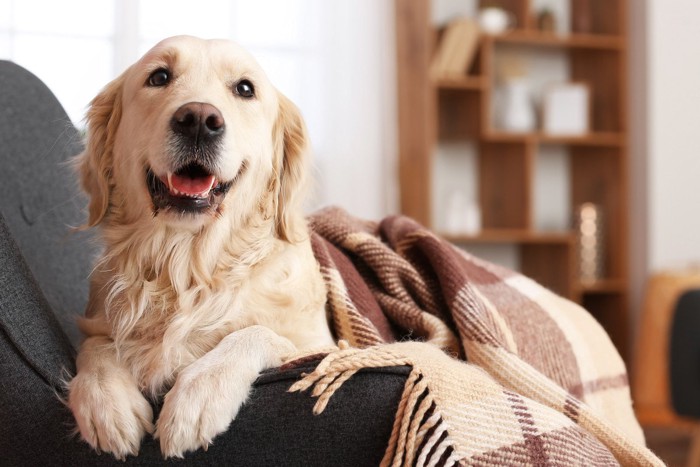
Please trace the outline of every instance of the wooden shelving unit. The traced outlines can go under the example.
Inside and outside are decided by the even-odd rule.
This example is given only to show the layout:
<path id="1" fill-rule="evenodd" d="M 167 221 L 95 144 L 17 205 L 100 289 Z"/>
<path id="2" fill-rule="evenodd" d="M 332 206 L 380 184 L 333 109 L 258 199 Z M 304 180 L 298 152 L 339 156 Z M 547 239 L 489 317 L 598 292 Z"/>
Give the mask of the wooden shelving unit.
<path id="1" fill-rule="evenodd" d="M 399 123 L 399 165 L 401 210 L 433 229 L 433 168 L 436 149 L 441 142 L 469 141 L 477 148 L 478 166 L 476 175 L 483 230 L 476 236 L 444 236 L 458 245 L 501 244 L 517 246 L 522 272 L 590 310 L 607 330 L 623 356 L 628 353 L 628 277 L 627 264 L 628 208 L 627 87 L 626 74 L 626 0 L 569 0 L 572 15 L 585 14 L 589 19 L 589 30 L 584 33 L 561 35 L 536 31 L 531 0 L 501 0 L 500 4 L 515 16 L 517 27 L 508 33 L 481 37 L 473 65 L 462 77 L 432 81 L 428 70 L 441 32 L 431 22 L 431 0 L 395 0 L 396 9 Z M 494 58 L 503 45 L 510 50 L 544 51 L 556 49 L 566 57 L 571 81 L 588 83 L 591 93 L 591 133 L 579 137 L 554 137 L 539 132 L 507 133 L 492 127 L 492 102 L 496 86 Z M 545 232 L 535 229 L 535 174 L 538 155 L 544 146 L 565 146 L 569 159 L 568 183 L 571 213 L 581 203 L 592 202 L 602 207 L 606 221 L 604 227 L 606 275 L 596 283 L 581 283 L 577 276 L 577 243 L 574 231 Z"/>

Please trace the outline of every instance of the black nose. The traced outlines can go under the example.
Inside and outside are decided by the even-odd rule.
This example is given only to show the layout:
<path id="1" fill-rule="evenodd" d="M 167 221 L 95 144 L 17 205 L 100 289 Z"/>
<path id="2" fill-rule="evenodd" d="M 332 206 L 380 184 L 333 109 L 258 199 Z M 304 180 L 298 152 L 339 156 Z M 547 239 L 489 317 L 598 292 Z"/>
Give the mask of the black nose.
<path id="1" fill-rule="evenodd" d="M 192 102 L 183 105 L 175 112 L 171 120 L 171 127 L 174 132 L 193 139 L 212 137 L 223 134 L 225 127 L 224 119 L 220 111 L 212 105 L 204 103 Z"/>

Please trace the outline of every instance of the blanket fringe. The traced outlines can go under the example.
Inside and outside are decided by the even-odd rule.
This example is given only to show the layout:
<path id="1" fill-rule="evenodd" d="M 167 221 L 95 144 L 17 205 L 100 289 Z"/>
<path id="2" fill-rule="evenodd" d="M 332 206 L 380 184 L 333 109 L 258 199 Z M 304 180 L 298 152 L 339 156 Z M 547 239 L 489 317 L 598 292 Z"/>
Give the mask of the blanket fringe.
<path id="1" fill-rule="evenodd" d="M 408 357 L 399 355 L 384 347 L 375 347 L 369 352 L 365 349 L 349 348 L 346 342 L 339 345 L 342 349 L 325 357 L 313 372 L 305 375 L 289 388 L 289 392 L 304 391 L 313 387 L 312 395 L 318 399 L 312 411 L 317 415 L 324 411 L 330 399 L 341 386 L 361 369 L 409 365 L 413 367 L 405 383 L 386 451 L 380 465 L 383 467 L 408 465 L 427 466 L 439 466 L 455 465 L 458 461 L 453 444 L 448 435 L 448 429 L 436 406 L 435 401 L 428 388 L 428 381 Z"/>
<path id="2" fill-rule="evenodd" d="M 396 467 L 405 465 L 428 466 L 448 466 L 455 465 L 458 461 L 453 443 L 449 436 L 448 428 L 441 415 L 437 410 L 435 401 L 428 388 L 428 381 L 421 372 L 415 366 L 406 382 L 384 458 L 383 457 L 380 467 Z"/>
<path id="3" fill-rule="evenodd" d="M 358 371 L 363 368 L 375 368 L 393 366 L 411 365 L 410 361 L 405 357 L 399 356 L 388 349 L 376 348 L 381 350 L 377 352 L 367 352 L 362 349 L 350 348 L 346 340 L 338 343 L 340 351 L 327 355 L 318 365 L 312 373 L 302 375 L 303 377 L 289 388 L 288 392 L 301 392 L 313 387 L 312 396 L 319 398 L 313 409 L 314 414 L 318 415 L 324 411 L 330 399 L 341 386 Z"/>

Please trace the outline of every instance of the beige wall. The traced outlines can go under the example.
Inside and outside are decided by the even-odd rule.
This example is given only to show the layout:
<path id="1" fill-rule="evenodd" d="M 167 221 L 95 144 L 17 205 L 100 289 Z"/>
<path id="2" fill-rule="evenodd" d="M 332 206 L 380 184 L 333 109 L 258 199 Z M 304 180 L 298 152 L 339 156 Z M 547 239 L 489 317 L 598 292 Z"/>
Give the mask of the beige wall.
<path id="1" fill-rule="evenodd" d="M 686 265 L 690 261 L 700 261 L 700 29 L 697 24 L 700 19 L 700 3 L 696 0 L 647 0 L 648 48 L 648 143 L 649 263 L 652 270 Z"/>
<path id="2" fill-rule="evenodd" d="M 630 14 L 630 79 L 632 190 L 631 268 L 633 280 L 633 312 L 639 309 L 644 282 L 650 273 L 664 269 L 684 267 L 700 261 L 700 31 L 697 25 L 700 15 L 700 3 L 696 0 L 633 0 L 629 2 Z"/>

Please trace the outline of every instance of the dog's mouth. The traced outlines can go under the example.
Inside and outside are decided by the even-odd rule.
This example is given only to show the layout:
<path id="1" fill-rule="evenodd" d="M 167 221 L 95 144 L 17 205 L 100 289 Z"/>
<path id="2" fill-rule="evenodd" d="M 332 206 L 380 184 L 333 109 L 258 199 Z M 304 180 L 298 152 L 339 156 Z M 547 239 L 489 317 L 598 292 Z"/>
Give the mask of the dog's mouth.
<path id="1" fill-rule="evenodd" d="M 183 214 L 197 214 L 212 211 L 216 212 L 236 179 L 240 176 L 245 166 L 243 165 L 234 179 L 226 182 L 219 181 L 212 172 L 199 163 L 193 162 L 185 165 L 174 172 L 167 172 L 165 176 L 159 177 L 149 168 L 146 174 L 146 182 L 154 207 L 156 215 L 160 210 L 171 210 Z"/>

